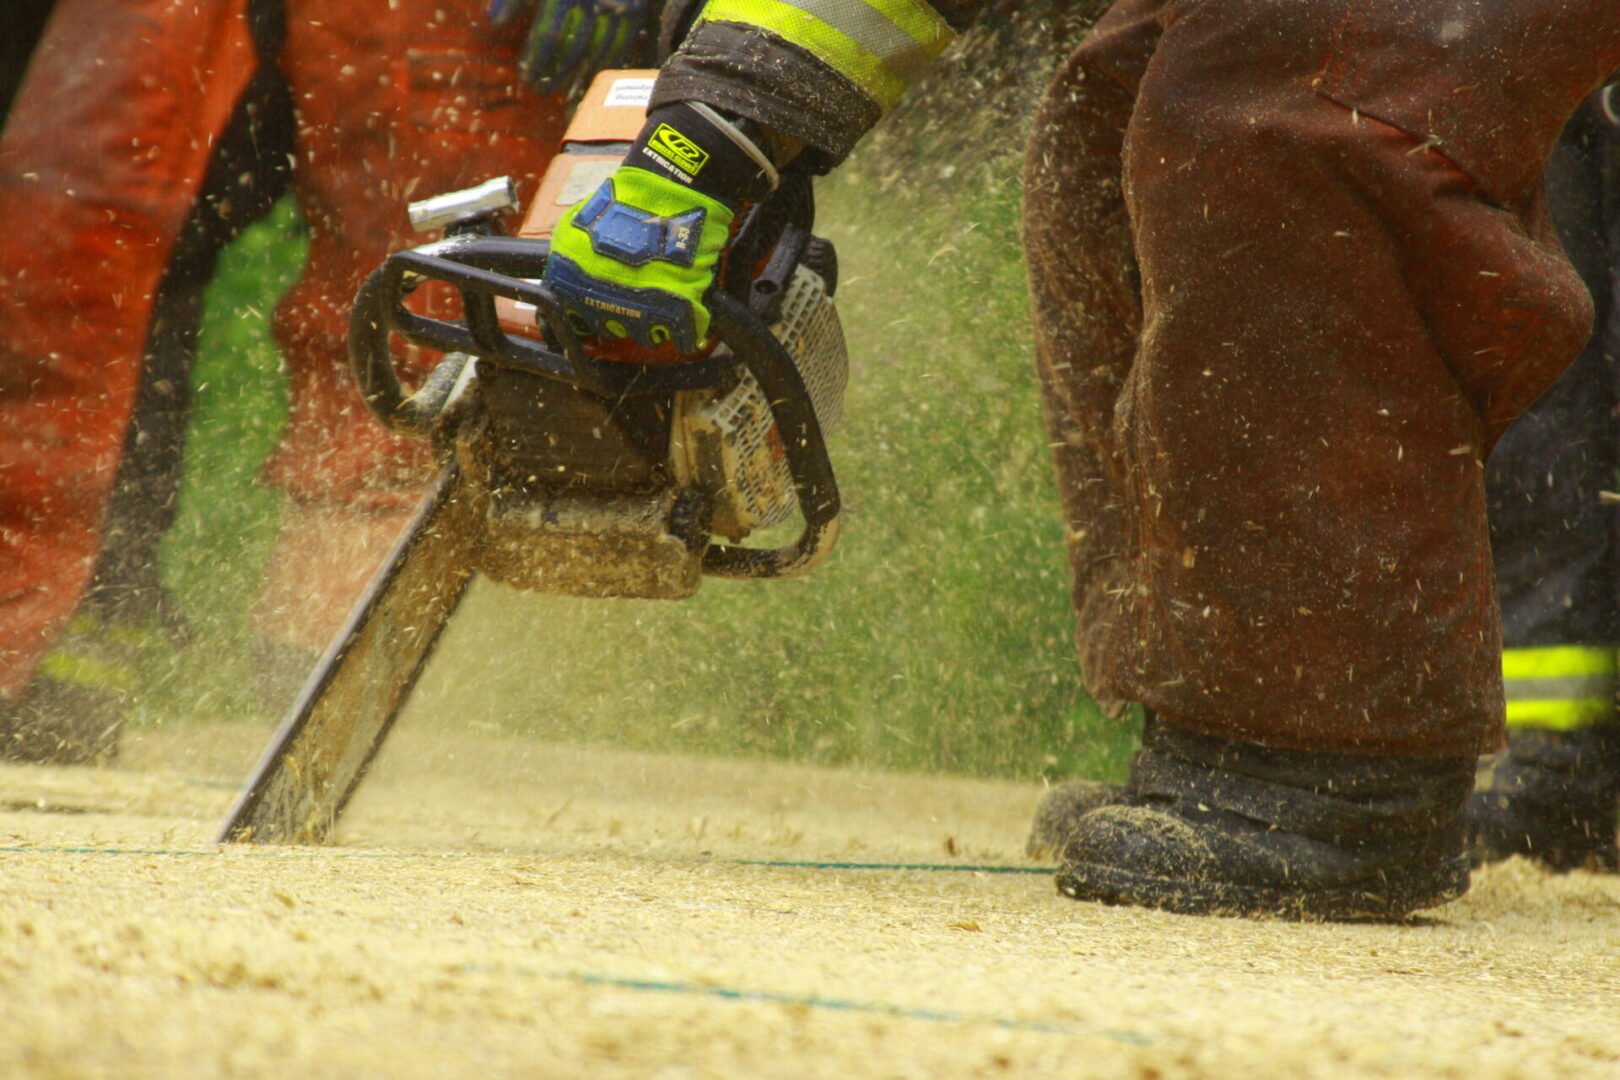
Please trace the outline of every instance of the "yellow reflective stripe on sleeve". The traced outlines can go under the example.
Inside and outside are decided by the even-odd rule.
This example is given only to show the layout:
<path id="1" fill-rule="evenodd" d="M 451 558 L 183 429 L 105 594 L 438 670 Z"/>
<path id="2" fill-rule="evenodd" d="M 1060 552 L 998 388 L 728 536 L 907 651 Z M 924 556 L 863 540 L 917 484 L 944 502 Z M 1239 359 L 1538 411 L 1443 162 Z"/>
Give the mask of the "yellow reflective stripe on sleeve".
<path id="1" fill-rule="evenodd" d="M 700 21 L 736 22 L 759 27 L 816 55 L 887 109 L 954 39 L 952 30 L 931 6 L 918 0 L 710 0 L 703 10 Z"/>
<path id="2" fill-rule="evenodd" d="M 1616 691 L 1620 686 L 1620 660 L 1613 646 L 1553 646 L 1537 648 L 1503 650 L 1504 685 L 1507 701 L 1507 722 L 1510 727 L 1531 727 L 1566 732 L 1616 720 Z"/>

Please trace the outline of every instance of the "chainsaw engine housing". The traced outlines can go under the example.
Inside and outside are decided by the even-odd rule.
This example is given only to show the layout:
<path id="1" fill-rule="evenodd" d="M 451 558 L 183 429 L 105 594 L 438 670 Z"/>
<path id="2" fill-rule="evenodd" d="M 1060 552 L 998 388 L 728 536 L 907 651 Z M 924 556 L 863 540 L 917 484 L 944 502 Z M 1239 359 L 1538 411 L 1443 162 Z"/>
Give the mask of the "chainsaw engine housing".
<path id="1" fill-rule="evenodd" d="M 480 418 L 463 426 L 456 453 L 464 473 L 488 494 L 485 536 L 476 557 L 479 570 L 495 580 L 532 591 L 591 597 L 679 598 L 697 592 L 711 534 L 735 541 L 788 520 L 799 505 L 782 433 L 758 380 L 740 364 L 719 387 L 610 399 L 561 382 L 480 362 L 475 382 Z M 823 432 L 840 420 L 848 369 L 847 349 L 824 276 L 800 265 L 792 275 L 771 330 L 795 363 Z"/>

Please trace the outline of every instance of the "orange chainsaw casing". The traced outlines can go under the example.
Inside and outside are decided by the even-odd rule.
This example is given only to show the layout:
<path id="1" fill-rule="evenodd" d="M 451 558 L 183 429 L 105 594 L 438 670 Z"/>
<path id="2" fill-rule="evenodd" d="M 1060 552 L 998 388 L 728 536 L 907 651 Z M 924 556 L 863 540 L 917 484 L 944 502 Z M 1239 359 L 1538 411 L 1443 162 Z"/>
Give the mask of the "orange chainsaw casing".
<path id="1" fill-rule="evenodd" d="M 516 235 L 532 239 L 549 239 L 563 212 L 588 196 L 624 161 L 624 147 L 638 137 L 643 126 L 654 81 L 658 73 L 654 68 L 605 71 L 595 76 L 564 133 L 562 151 L 554 157 Z M 536 336 L 533 307 L 502 298 L 495 303 L 503 328 L 510 332 Z"/>

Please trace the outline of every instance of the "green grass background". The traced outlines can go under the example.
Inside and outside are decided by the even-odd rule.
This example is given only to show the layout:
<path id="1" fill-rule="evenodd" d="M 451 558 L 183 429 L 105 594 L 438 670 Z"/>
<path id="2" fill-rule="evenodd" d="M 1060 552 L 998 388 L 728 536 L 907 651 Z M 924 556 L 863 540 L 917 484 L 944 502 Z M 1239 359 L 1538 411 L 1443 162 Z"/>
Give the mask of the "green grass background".
<path id="1" fill-rule="evenodd" d="M 804 580 L 770 583 L 709 582 L 692 601 L 588 601 L 526 595 L 485 583 L 467 599 L 405 720 L 496 728 L 550 737 L 883 767 L 1022 777 L 1120 774 L 1133 737 L 1130 728 L 1102 720 L 1079 682 L 1060 525 L 1032 363 L 1018 234 L 1018 168 L 1022 125 L 1055 51 L 1048 37 L 1028 44 L 1028 24 L 1017 27 L 1026 57 L 987 89 L 974 49 L 1009 51 L 1006 25 L 983 29 L 820 190 L 822 230 L 838 244 L 843 268 L 839 300 L 853 363 L 845 422 L 830 441 L 847 508 L 842 543 L 828 564 Z M 252 479 L 285 419 L 284 383 L 266 319 L 304 257 L 303 229 L 287 204 L 228 251 L 208 300 L 180 522 L 164 546 L 164 574 L 197 632 L 193 644 L 153 667 L 144 710 L 149 721 L 265 714 L 253 680 L 253 642 L 244 620 L 272 541 L 279 500 Z M 964 127 L 961 95 L 979 92 L 987 103 Z"/>
<path id="2" fill-rule="evenodd" d="M 247 612 L 269 558 L 283 497 L 255 482 L 256 472 L 275 444 L 287 418 L 287 389 L 281 359 L 270 338 L 270 316 L 279 297 L 296 279 L 307 253 L 307 234 L 290 198 L 225 250 L 207 294 L 192 378 L 194 395 L 178 518 L 161 548 L 163 582 L 178 602 L 192 636 L 188 645 L 149 652 L 143 666 L 143 688 L 134 701 L 134 720 L 154 724 L 205 718 L 264 719 L 267 704 L 258 689 Z"/>

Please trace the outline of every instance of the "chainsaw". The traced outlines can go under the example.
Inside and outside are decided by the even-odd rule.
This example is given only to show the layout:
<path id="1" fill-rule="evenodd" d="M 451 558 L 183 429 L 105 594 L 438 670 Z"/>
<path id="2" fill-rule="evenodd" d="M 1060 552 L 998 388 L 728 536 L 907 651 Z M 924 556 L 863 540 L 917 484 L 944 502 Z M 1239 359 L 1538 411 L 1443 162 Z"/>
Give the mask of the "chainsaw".
<path id="1" fill-rule="evenodd" d="M 707 297 L 718 347 L 700 359 L 660 365 L 598 359 L 587 352 L 543 278 L 552 228 L 563 209 L 587 195 L 620 163 L 642 124 L 654 71 L 601 74 L 586 94 L 517 236 L 505 236 L 499 219 L 518 205 L 507 178 L 411 204 L 412 222 L 420 230 L 443 230 L 443 239 L 391 255 L 366 281 L 355 298 L 348 337 L 353 371 L 370 410 L 393 431 L 431 440 L 442 464 L 437 479 L 276 732 L 221 830 L 220 842 L 321 843 L 327 838 L 400 712 L 473 577 L 480 576 L 524 590 L 585 597 L 682 598 L 695 594 L 703 577 L 778 578 L 803 574 L 823 562 L 837 539 L 840 502 L 823 435 L 840 419 L 849 363 L 836 308 L 837 262 L 832 244 L 812 234 L 814 207 L 809 177 L 791 178 L 745 216 L 732 241 L 728 273 Z M 395 368 L 394 339 L 443 356 L 414 391 L 406 391 Z M 434 281 L 460 295 L 460 318 L 438 318 L 412 311 L 406 299 Z M 748 536 L 787 523 L 797 511 L 802 524 L 796 541 L 780 548 L 743 545 Z"/>

